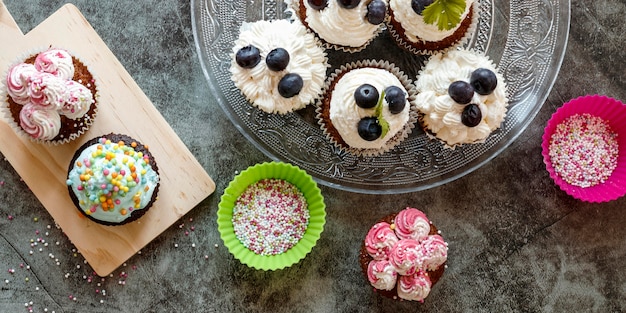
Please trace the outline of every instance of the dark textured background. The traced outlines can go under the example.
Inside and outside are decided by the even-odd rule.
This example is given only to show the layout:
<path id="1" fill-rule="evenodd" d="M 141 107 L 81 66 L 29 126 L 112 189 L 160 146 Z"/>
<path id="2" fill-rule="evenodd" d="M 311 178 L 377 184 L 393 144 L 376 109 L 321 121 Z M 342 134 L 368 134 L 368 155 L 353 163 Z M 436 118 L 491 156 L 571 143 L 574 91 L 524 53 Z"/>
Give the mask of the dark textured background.
<path id="1" fill-rule="evenodd" d="M 387 312 L 410 311 L 449 312 L 619 312 L 626 311 L 626 198 L 603 204 L 587 204 L 571 198 L 557 188 L 549 178 L 542 161 L 540 144 L 544 125 L 552 113 L 567 100 L 586 94 L 604 94 L 626 101 L 625 49 L 626 25 L 623 21 L 626 4 L 623 0 L 572 1 L 572 22 L 569 42 L 560 75 L 539 114 L 518 140 L 491 162 L 461 179 L 429 190 L 401 195 L 361 195 L 322 187 L 328 214 L 325 232 L 309 256 L 293 267 L 275 272 L 261 272 L 246 267 L 233 258 L 220 241 L 215 219 L 219 196 L 236 172 L 267 159 L 235 129 L 209 93 L 194 47 L 190 16 L 190 4 L 188 0 L 168 1 L 98 1 L 79 0 L 73 1 L 218 185 L 216 192 L 107 278 L 96 277 L 78 253 L 6 160 L 0 160 L 0 257 L 0 312 L 45 312 L 176 312 Z M 379 218 L 409 205 L 423 209 L 442 231 L 450 247 L 449 268 L 424 304 L 390 301 L 372 292 L 356 263 L 359 246 L 369 227 Z M 4 0 L 23 32 L 28 32 L 67 1 Z"/>

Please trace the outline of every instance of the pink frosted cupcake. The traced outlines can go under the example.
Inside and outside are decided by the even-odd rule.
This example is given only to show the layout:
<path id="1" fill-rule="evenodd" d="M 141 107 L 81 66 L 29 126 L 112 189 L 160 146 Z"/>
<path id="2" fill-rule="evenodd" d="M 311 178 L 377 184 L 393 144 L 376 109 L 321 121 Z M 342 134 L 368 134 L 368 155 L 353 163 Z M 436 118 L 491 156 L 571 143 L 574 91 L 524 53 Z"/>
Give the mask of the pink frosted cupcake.
<path id="1" fill-rule="evenodd" d="M 566 103 L 553 114 L 546 126 L 543 137 L 542 150 L 543 159 L 550 176 L 560 188 L 573 197 L 588 202 L 604 202 L 614 200 L 626 194 L 626 126 L 626 107 L 621 101 L 604 96 L 595 95 L 576 98 Z"/>
<path id="2" fill-rule="evenodd" d="M 398 213 L 390 215 L 380 220 L 368 231 L 360 251 L 359 260 L 362 271 L 375 291 L 385 296 L 395 299 L 417 301 L 423 302 L 430 292 L 432 287 L 440 278 L 445 270 L 448 250 L 447 244 L 439 234 L 437 229 L 419 209 L 407 208 Z"/>
<path id="3" fill-rule="evenodd" d="M 50 48 L 10 67 L 7 72 L 5 77 L 2 96 L 3 102 L 2 108 L 11 126 L 19 133 L 23 133 L 35 142 L 53 144 L 65 143 L 75 139 L 86 131 L 92 123 L 97 112 L 97 88 L 93 75 L 82 62 L 63 49 Z"/>

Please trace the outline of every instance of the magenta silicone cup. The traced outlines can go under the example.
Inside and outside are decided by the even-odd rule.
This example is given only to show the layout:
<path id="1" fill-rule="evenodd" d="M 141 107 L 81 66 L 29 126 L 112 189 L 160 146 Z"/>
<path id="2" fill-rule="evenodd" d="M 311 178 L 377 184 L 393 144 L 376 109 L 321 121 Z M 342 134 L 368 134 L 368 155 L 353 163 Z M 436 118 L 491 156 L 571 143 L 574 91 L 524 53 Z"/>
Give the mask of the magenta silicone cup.
<path id="1" fill-rule="evenodd" d="M 573 99 L 566 103 L 555 112 L 547 123 L 542 140 L 542 151 L 543 159 L 550 176 L 559 187 L 569 195 L 577 199 L 588 202 L 596 203 L 612 201 L 626 194 L 626 106 L 620 101 L 606 96 L 598 95 L 589 95 Z M 567 118 L 574 115 L 585 113 L 601 118 L 607 121 L 612 131 L 616 133 L 619 147 L 618 153 L 617 166 L 610 176 L 605 182 L 589 187 L 581 187 L 570 184 L 563 180 L 553 167 L 551 161 L 549 154 L 549 147 L 551 138 L 557 126 Z"/>

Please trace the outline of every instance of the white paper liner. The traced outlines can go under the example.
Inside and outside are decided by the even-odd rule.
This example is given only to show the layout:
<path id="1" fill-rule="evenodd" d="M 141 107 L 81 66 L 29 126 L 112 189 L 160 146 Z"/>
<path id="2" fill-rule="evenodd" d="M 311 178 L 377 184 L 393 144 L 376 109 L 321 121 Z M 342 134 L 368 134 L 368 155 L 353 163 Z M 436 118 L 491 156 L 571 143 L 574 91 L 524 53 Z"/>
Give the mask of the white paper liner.
<path id="1" fill-rule="evenodd" d="M 99 87 L 97 77 L 87 63 L 73 52 L 65 48 L 50 46 L 47 47 L 35 48 L 23 53 L 2 72 L 2 78 L 0 84 L 0 115 L 5 121 L 18 135 L 26 137 L 32 142 L 39 144 L 54 146 L 68 143 L 76 139 L 85 133 L 94 122 L 98 112 Z M 95 101 L 91 106 L 95 106 L 93 116 L 90 118 L 86 118 L 82 128 L 79 129 L 76 133 L 72 133 L 69 137 L 53 140 L 46 140 L 34 138 L 24 131 L 17 121 L 15 121 L 10 110 L 7 98 L 9 96 L 6 84 L 6 78 L 10 69 L 14 66 L 23 62 L 27 59 L 53 48 L 56 49 L 62 49 L 66 51 L 72 56 L 80 61 L 84 65 L 94 78 L 94 82 L 90 82 L 95 86 L 96 92 L 93 96 Z M 77 120 L 68 119 L 72 122 Z"/>
<path id="2" fill-rule="evenodd" d="M 323 48 L 328 49 L 332 49 L 338 51 L 349 53 L 354 53 L 359 52 L 363 50 L 387 28 L 387 22 L 389 18 L 389 14 L 386 14 L 384 21 L 383 21 L 369 39 L 369 40 L 362 45 L 358 47 L 347 46 L 343 45 L 330 43 L 326 41 L 322 38 L 312 29 L 308 25 L 305 21 L 305 17 L 300 16 L 299 12 L 300 8 L 300 0 L 284 0 L 287 5 L 286 11 L 288 14 L 290 20 L 299 20 L 306 28 L 308 32 L 312 34 L 319 39 L 321 43 Z M 337 1 L 335 0 L 328 0 L 331 1 Z"/>
<path id="3" fill-rule="evenodd" d="M 412 81 L 406 74 L 393 64 L 385 60 L 361 60 L 343 65 L 329 76 L 324 87 L 324 96 L 316 103 L 316 118 L 323 132 L 330 142 L 342 150 L 358 156 L 375 156 L 380 155 L 394 148 L 409 136 L 416 124 L 418 117 L 416 102 L 417 91 Z M 330 96 L 332 93 L 331 86 L 340 75 L 354 69 L 367 68 L 367 67 L 384 69 L 395 75 L 400 81 L 407 92 L 410 107 L 409 112 L 409 119 L 403 129 L 387 141 L 384 145 L 377 149 L 367 149 L 355 148 L 339 143 L 335 137 L 329 132 L 322 114 L 323 99 Z"/>
<path id="4" fill-rule="evenodd" d="M 475 0 L 472 5 L 472 20 L 468 28 L 463 37 L 460 38 L 457 42 L 450 46 L 442 49 L 430 50 L 416 48 L 410 40 L 399 34 L 392 24 L 391 21 L 392 11 L 390 7 L 388 10 L 387 27 L 391 36 L 398 46 L 414 54 L 421 55 L 432 55 L 441 52 L 445 52 L 451 49 L 455 49 L 466 44 L 471 39 L 477 28 L 480 14 L 481 12 L 478 0 Z"/>

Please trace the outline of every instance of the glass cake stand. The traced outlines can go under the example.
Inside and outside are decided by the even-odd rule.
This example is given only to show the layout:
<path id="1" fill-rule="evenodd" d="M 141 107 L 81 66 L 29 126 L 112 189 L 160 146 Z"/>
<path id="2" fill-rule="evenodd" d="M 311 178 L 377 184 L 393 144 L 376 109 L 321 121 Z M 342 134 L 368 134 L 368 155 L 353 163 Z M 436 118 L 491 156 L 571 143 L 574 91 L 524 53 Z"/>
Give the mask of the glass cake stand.
<path id="1" fill-rule="evenodd" d="M 547 97 L 559 72 L 567 44 L 570 18 L 570 0 L 479 0 L 481 13 L 478 26 L 467 46 L 486 53 L 497 65 L 507 82 L 510 102 L 506 118 L 500 129 L 491 134 L 484 143 L 460 146 L 454 149 L 446 148 L 436 140 L 430 140 L 418 125 L 408 138 L 391 151 L 377 157 L 357 157 L 337 148 L 327 140 L 317 123 L 313 105 L 293 113 L 282 115 L 264 113 L 250 105 L 231 81 L 229 71 L 233 42 L 238 36 L 240 26 L 243 22 L 289 18 L 283 0 L 231 1 L 209 0 L 191 0 L 191 10 L 193 31 L 200 62 L 212 93 L 221 107 L 239 131 L 261 151 L 273 160 L 292 163 L 307 171 L 319 184 L 353 192 L 375 194 L 393 194 L 417 191 L 435 187 L 461 177 L 484 165 L 508 147 L 533 120 Z M 424 63 L 425 57 L 413 55 L 397 47 L 386 30 L 364 50 L 354 54 L 328 50 L 330 72 L 342 65 L 360 59 L 385 59 L 394 63 L 414 80 Z"/>

